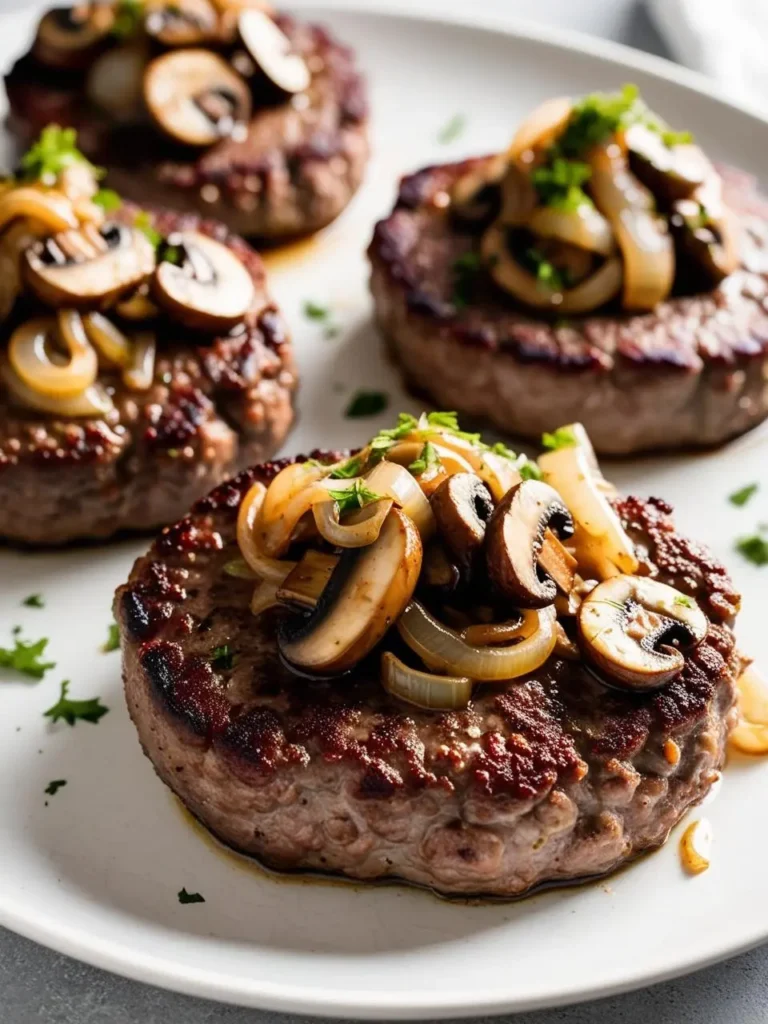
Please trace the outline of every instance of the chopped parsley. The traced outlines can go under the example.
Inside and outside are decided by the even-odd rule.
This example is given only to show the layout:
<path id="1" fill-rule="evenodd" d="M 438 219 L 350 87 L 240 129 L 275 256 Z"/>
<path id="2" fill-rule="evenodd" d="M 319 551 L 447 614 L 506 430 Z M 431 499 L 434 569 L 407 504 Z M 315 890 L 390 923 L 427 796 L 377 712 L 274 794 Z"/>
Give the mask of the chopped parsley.
<path id="1" fill-rule="evenodd" d="M 119 0 L 115 13 L 115 17 L 111 29 L 112 35 L 120 39 L 126 39 L 136 34 L 140 29 L 144 12 L 143 0 Z"/>
<path id="2" fill-rule="evenodd" d="M 689 131 L 676 131 L 668 129 L 664 129 L 660 131 L 662 140 L 669 149 L 675 146 L 693 143 L 694 138 L 693 134 Z"/>
<path id="3" fill-rule="evenodd" d="M 98 723 L 101 718 L 110 710 L 100 703 L 100 698 L 95 698 L 84 700 L 73 700 L 68 697 L 69 681 L 62 681 L 60 696 L 56 704 L 44 712 L 44 716 L 50 718 L 53 724 L 62 719 L 69 725 L 74 726 L 80 720 L 94 724 Z"/>
<path id="4" fill-rule="evenodd" d="M 736 543 L 736 549 L 749 561 L 756 566 L 761 567 L 768 564 L 768 539 L 756 533 L 750 536 L 740 538 Z"/>
<path id="5" fill-rule="evenodd" d="M 373 502 L 381 500 L 383 496 L 372 491 L 366 487 L 362 479 L 357 479 L 352 487 L 342 490 L 328 490 L 329 497 L 337 503 L 340 516 L 344 514 L 364 507 Z"/>
<path id="6" fill-rule="evenodd" d="M 45 794 L 50 795 L 55 795 L 58 791 L 60 789 L 67 785 L 67 780 L 52 780 L 44 790 Z"/>
<path id="7" fill-rule="evenodd" d="M 389 398 L 386 393 L 379 391 L 370 391 L 360 390 L 351 399 L 345 411 L 345 417 L 350 418 L 362 418 L 376 415 L 386 410 L 389 404 Z"/>
<path id="8" fill-rule="evenodd" d="M 180 904 L 193 904 L 206 902 L 204 897 L 198 893 L 190 893 L 184 887 L 178 894 L 178 900 Z"/>
<path id="9" fill-rule="evenodd" d="M 732 505 L 739 507 L 744 507 L 759 489 L 759 485 L 756 481 L 741 488 L 729 495 L 729 500 Z"/>
<path id="10" fill-rule="evenodd" d="M 42 595 L 38 593 L 30 595 L 23 600 L 22 604 L 27 607 L 40 609 L 45 607 Z"/>
<path id="11" fill-rule="evenodd" d="M 566 276 L 565 272 L 561 272 L 553 263 L 545 258 L 536 249 L 530 248 L 526 255 L 536 264 L 535 269 L 537 282 L 544 287 L 548 288 L 555 291 L 562 291 L 566 286 Z"/>
<path id="12" fill-rule="evenodd" d="M 331 339 L 337 337 L 340 332 L 339 327 L 333 321 L 331 312 L 329 308 L 322 305 L 311 300 L 304 301 L 303 310 L 304 316 L 308 319 L 323 324 L 325 328 L 324 335 L 326 339 Z"/>
<path id="13" fill-rule="evenodd" d="M 535 169 L 531 174 L 531 180 L 541 200 L 545 205 L 566 211 L 573 211 L 584 205 L 593 206 L 592 202 L 584 191 L 582 186 L 591 177 L 591 169 L 589 165 L 580 161 L 555 156 L 549 165 L 545 165 Z"/>
<path id="14" fill-rule="evenodd" d="M 122 205 L 122 200 L 119 194 L 111 189 L 106 188 L 99 189 L 93 197 L 92 202 L 101 207 L 105 212 L 109 213 L 114 212 L 120 209 Z"/>
<path id="15" fill-rule="evenodd" d="M 437 139 L 438 143 L 445 145 L 449 144 L 459 138 L 466 129 L 467 121 L 466 117 L 462 114 L 456 114 L 441 128 L 437 135 Z"/>
<path id="16" fill-rule="evenodd" d="M 92 165 L 77 148 L 77 131 L 73 128 L 64 128 L 52 123 L 43 129 L 38 139 L 21 158 L 19 177 L 26 181 L 39 181 L 48 185 L 54 184 L 63 171 L 77 163 L 90 167 L 95 176 L 101 176 L 102 172 Z"/>
<path id="17" fill-rule="evenodd" d="M 224 644 L 215 648 L 212 653 L 211 664 L 213 668 L 223 670 L 230 670 L 235 666 L 236 656 L 228 644 Z"/>
<path id="18" fill-rule="evenodd" d="M 677 595 L 674 599 L 673 604 L 679 606 L 683 606 L 689 608 L 693 608 L 694 604 L 693 600 L 689 597 L 685 595 Z"/>
<path id="19" fill-rule="evenodd" d="M 420 475 L 425 473 L 430 469 L 440 464 L 440 460 L 436 450 L 433 444 L 427 441 L 424 445 L 418 458 L 408 466 L 408 470 L 415 475 Z"/>
<path id="20" fill-rule="evenodd" d="M 177 266 L 182 266 L 185 258 L 185 253 L 182 246 L 170 244 L 166 240 L 161 240 L 157 247 L 158 249 L 157 257 L 159 262 L 168 262 Z"/>
<path id="21" fill-rule="evenodd" d="M 545 432 L 542 436 L 541 444 L 544 449 L 555 451 L 564 448 L 577 446 L 578 443 L 572 429 L 568 427 L 559 427 L 553 433 Z"/>
<path id="22" fill-rule="evenodd" d="M 152 218 L 147 211 L 141 210 L 136 215 L 134 219 L 134 226 L 142 232 L 156 249 L 160 246 L 163 240 L 162 235 L 154 226 Z"/>
<path id="23" fill-rule="evenodd" d="M 517 466 L 518 471 L 523 480 L 542 480 L 542 473 L 537 463 L 527 458 L 527 456 L 521 455 L 520 460 Z"/>
<path id="24" fill-rule="evenodd" d="M 20 630 L 17 626 L 14 630 L 14 648 L 0 648 L 0 667 L 6 667 L 38 680 L 42 679 L 46 671 L 55 667 L 55 662 L 44 662 L 42 658 L 49 641 L 47 637 L 34 642 L 20 640 L 18 636 Z"/>
<path id="25" fill-rule="evenodd" d="M 108 627 L 108 635 L 106 640 L 101 649 L 103 653 L 107 653 L 120 649 L 120 642 L 119 627 L 117 623 L 113 622 Z"/>
<path id="26" fill-rule="evenodd" d="M 597 92 L 586 95 L 575 105 L 567 126 L 556 144 L 557 153 L 569 159 L 578 159 L 594 146 L 606 141 L 619 130 L 639 121 L 649 121 L 647 109 L 639 96 L 639 88 L 633 84 L 625 84 L 619 92 L 607 93 Z"/>
<path id="27" fill-rule="evenodd" d="M 454 274 L 452 302 L 457 309 L 464 309 L 470 302 L 478 276 L 482 269 L 482 261 L 480 255 L 475 252 L 469 251 L 464 253 L 455 260 L 452 266 Z"/>
<path id="28" fill-rule="evenodd" d="M 362 471 L 366 461 L 366 457 L 362 454 L 353 457 L 338 465 L 329 474 L 331 479 L 347 479 L 359 476 Z"/>

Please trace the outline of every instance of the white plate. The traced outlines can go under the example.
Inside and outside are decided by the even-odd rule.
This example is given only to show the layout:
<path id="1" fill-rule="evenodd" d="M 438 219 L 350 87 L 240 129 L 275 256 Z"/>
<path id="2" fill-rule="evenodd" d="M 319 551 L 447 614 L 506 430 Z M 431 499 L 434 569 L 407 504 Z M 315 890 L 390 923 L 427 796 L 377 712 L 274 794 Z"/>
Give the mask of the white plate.
<path id="1" fill-rule="evenodd" d="M 47 635 L 57 668 L 36 686 L 3 675 L 0 712 L 0 922 L 56 949 L 126 975 L 182 991 L 258 1007 L 319 1014 L 398 1018 L 441 1017 L 540 1007 L 614 992 L 694 969 L 768 937 L 768 889 L 763 883 L 768 820 L 763 812 L 768 762 L 742 762 L 729 766 L 722 794 L 709 810 L 717 838 L 712 870 L 691 881 L 680 872 L 674 836 L 665 850 L 603 884 L 543 895 L 518 904 L 477 907 L 449 904 L 410 889 L 276 881 L 209 841 L 184 818 L 142 755 L 123 705 L 117 655 L 98 652 L 110 619 L 110 596 L 144 546 L 143 541 L 43 555 L 0 552 L 0 645 L 18 622 L 30 638 Z M 624 49 L 574 38 L 503 32 L 397 17 L 323 11 L 320 15 L 356 46 L 372 81 L 376 154 L 364 190 L 338 224 L 310 246 L 294 250 L 274 268 L 274 288 L 293 321 L 303 379 L 300 422 L 287 450 L 359 441 L 391 417 L 345 422 L 341 411 L 359 385 L 388 389 L 392 410 L 417 408 L 401 392 L 371 326 L 363 253 L 375 218 L 390 207 L 398 174 L 423 164 L 501 148 L 521 115 L 546 95 L 609 88 L 633 79 L 673 124 L 693 129 L 710 152 L 758 173 L 768 145 L 767 124 L 718 100 L 697 77 Z M 739 629 L 744 648 L 768 665 L 764 605 L 768 570 L 751 568 L 733 552 L 733 539 L 768 518 L 767 431 L 760 431 L 717 453 L 617 464 L 609 470 L 622 487 L 666 496 L 677 504 L 681 526 L 708 542 L 731 567 L 747 598 Z M 41 714 L 54 702 L 60 679 L 71 678 L 73 696 L 100 696 L 112 711 L 98 725 L 50 726 Z M 344 331 L 334 342 L 300 316 L 306 298 L 329 304 Z M 746 509 L 734 509 L 725 499 L 731 489 L 762 477 L 764 491 Z M 20 48 L 27 26 L 15 17 L 1 22 L 0 46 L 7 57 Z M 467 133 L 447 147 L 435 142 L 440 127 L 458 112 L 468 115 Z M 183 887 L 204 894 L 206 903 L 181 907 L 175 894 Z M 45 596 L 45 610 L 21 607 L 22 598 L 37 591 Z M 69 782 L 53 797 L 45 797 L 44 788 L 54 778 Z"/>

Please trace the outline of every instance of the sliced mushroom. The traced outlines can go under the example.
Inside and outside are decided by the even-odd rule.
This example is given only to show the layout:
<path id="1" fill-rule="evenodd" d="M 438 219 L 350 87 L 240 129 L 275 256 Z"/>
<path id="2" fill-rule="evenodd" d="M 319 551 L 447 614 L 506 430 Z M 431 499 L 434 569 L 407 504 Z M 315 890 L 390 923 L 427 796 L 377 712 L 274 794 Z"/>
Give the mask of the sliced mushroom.
<path id="1" fill-rule="evenodd" d="M 703 185 L 696 190 L 689 199 L 680 200 L 674 204 L 670 222 L 679 247 L 705 275 L 710 285 L 717 284 L 739 267 L 739 253 L 737 233 L 732 214 L 723 201 L 721 178 L 713 167 L 709 164 L 709 172 Z"/>
<path id="2" fill-rule="evenodd" d="M 206 235 L 195 232 L 184 232 L 168 237 L 169 249 L 178 255 L 179 262 L 162 261 L 158 264 L 152 283 L 153 296 L 158 304 L 169 311 L 180 322 L 191 329 L 210 330 L 227 330 L 240 321 L 251 308 L 255 297 L 255 287 L 249 272 L 240 260 L 229 248 Z"/>
<path id="3" fill-rule="evenodd" d="M 419 577 L 422 560 L 422 548 L 420 536 L 412 521 L 397 508 L 393 508 L 376 542 L 368 547 L 345 550 L 313 613 L 303 621 L 289 620 L 279 625 L 278 642 L 281 653 L 288 662 L 308 672 L 318 674 L 340 674 L 349 670 L 375 646 L 401 614 L 410 600 Z"/>
<path id="4" fill-rule="evenodd" d="M 704 181 L 708 172 L 709 162 L 700 148 L 694 144 L 667 145 L 662 134 L 639 123 L 630 127 L 625 134 L 625 141 L 629 154 L 630 166 L 641 182 L 663 201 L 670 202 L 689 197 Z"/>
<path id="5" fill-rule="evenodd" d="M 277 590 L 277 596 L 280 601 L 306 608 L 314 608 L 319 600 L 339 561 L 337 556 L 312 549 L 308 549 Z"/>
<path id="6" fill-rule="evenodd" d="M 291 41 L 268 14 L 262 10 L 250 9 L 241 12 L 238 19 L 239 36 L 248 53 L 255 63 L 257 69 L 275 89 L 284 94 L 291 95 L 303 92 L 310 86 L 311 74 L 304 58 L 294 51 Z"/>
<path id="7" fill-rule="evenodd" d="M 71 232 L 39 241 L 26 252 L 23 274 L 29 287 L 42 301 L 53 307 L 98 308 L 121 294 L 135 288 L 152 273 L 155 263 L 155 249 L 142 231 L 123 225 L 109 224 L 85 234 Z"/>
<path id="8" fill-rule="evenodd" d="M 201 147 L 211 145 L 223 138 L 244 135 L 251 113 L 251 97 L 247 84 L 223 59 L 212 51 L 201 49 L 184 49 L 172 51 L 156 58 L 148 65 L 144 78 L 144 98 L 150 114 L 161 129 L 172 138 L 185 145 Z"/>
<path id="9" fill-rule="evenodd" d="M 217 30 L 217 11 L 208 0 L 162 0 L 150 4 L 144 23 L 147 34 L 166 46 L 173 47 L 201 45 L 215 38 Z"/>
<path id="10" fill-rule="evenodd" d="M 142 116 L 143 80 L 149 57 L 145 42 L 138 41 L 130 44 L 119 46 L 100 55 L 93 63 L 88 72 L 85 89 L 89 100 L 119 122 L 129 122 L 137 120 Z"/>
<path id="11" fill-rule="evenodd" d="M 81 4 L 73 7 L 53 9 L 44 14 L 39 24 L 32 51 L 35 57 L 42 63 L 50 67 L 63 70 L 79 70 L 89 66 L 94 54 L 107 39 L 115 16 L 106 6 L 96 7 L 89 4 Z"/>
<path id="12" fill-rule="evenodd" d="M 422 572 L 420 583 L 441 596 L 447 596 L 455 591 L 460 581 L 460 572 L 456 565 L 451 561 L 442 544 L 437 541 L 433 541 L 424 550 Z"/>
<path id="13" fill-rule="evenodd" d="M 463 568 L 468 566 L 473 554 L 483 543 L 486 531 L 486 525 L 493 512 L 494 506 L 490 493 L 484 483 L 473 473 L 456 473 L 444 481 L 431 497 L 431 505 L 441 538 Z"/>
<path id="14" fill-rule="evenodd" d="M 499 214 L 501 206 L 501 182 L 507 168 L 507 163 L 503 154 L 486 161 L 481 161 L 477 167 L 473 166 L 457 180 L 451 191 L 451 213 L 460 221 L 469 225 L 487 225 Z"/>
<path id="15" fill-rule="evenodd" d="M 566 538 L 573 533 L 573 521 L 559 494 L 547 484 L 529 479 L 512 488 L 496 508 L 488 524 L 486 535 L 486 557 L 489 576 L 501 593 L 521 607 L 541 608 L 551 604 L 557 595 L 557 583 L 540 569 L 539 563 L 546 529 L 551 526 Z"/>
<path id="16" fill-rule="evenodd" d="M 546 574 L 554 580 L 559 590 L 565 595 L 570 594 L 574 584 L 577 565 L 577 560 L 563 545 L 550 529 L 545 531 L 538 562 Z"/>
<path id="17" fill-rule="evenodd" d="M 707 618 L 693 599 L 672 587 L 647 577 L 620 575 L 600 583 L 583 600 L 578 613 L 578 626 L 582 649 L 586 658 L 610 681 L 622 687 L 640 691 L 658 689 L 680 674 L 685 664 L 684 652 L 696 647 L 706 636 L 708 628 Z"/>

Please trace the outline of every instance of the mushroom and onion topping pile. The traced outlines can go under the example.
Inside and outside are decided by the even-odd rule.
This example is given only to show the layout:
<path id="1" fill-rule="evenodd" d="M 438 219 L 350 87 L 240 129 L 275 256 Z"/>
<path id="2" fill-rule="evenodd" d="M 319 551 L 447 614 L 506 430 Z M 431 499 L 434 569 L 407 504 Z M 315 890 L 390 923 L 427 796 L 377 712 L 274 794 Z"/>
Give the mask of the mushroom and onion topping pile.
<path id="1" fill-rule="evenodd" d="M 75 130 L 49 126 L 22 160 L 17 174 L 0 183 L 0 313 L 8 338 L 6 351 L 0 354 L 0 381 L 16 404 L 41 412 L 66 417 L 105 417 L 113 408 L 110 385 L 99 374 L 119 375 L 127 390 L 147 391 L 154 381 L 157 329 L 164 319 L 186 329 L 224 333 L 239 326 L 256 297 L 253 282 L 242 262 L 224 245 L 198 232 L 179 232 L 163 238 L 144 211 L 112 220 L 122 204 L 116 193 L 98 188 L 98 171 L 77 151 Z"/>
<path id="2" fill-rule="evenodd" d="M 738 267 L 737 241 L 732 217 L 724 202 L 721 177 L 688 132 L 675 132 L 643 103 L 635 86 L 627 85 L 617 94 L 596 93 L 577 100 L 565 97 L 549 100 L 534 110 L 518 130 L 508 151 L 461 178 L 454 188 L 450 208 L 460 222 L 482 230 L 480 250 L 483 263 L 498 286 L 525 306 L 562 315 L 587 314 L 615 300 L 626 311 L 648 311 L 666 299 L 675 287 L 713 287 Z"/>
<path id="3" fill-rule="evenodd" d="M 635 549 L 613 506 L 614 488 L 603 478 L 583 426 L 569 425 L 546 437 L 549 448 L 536 462 L 460 430 L 454 413 L 429 413 L 418 418 L 402 413 L 396 428 L 380 432 L 358 454 L 331 466 L 311 460 L 287 466 L 268 485 L 254 483 L 239 510 L 237 536 L 242 558 L 225 566 L 228 573 L 257 581 L 250 609 L 257 615 L 278 606 L 277 641 L 283 658 L 299 675 L 342 676 L 377 648 L 381 653 L 381 681 L 387 692 L 427 710 L 465 708 L 475 685 L 509 680 L 532 673 L 552 656 L 583 660 L 604 684 L 637 692 L 661 688 L 683 670 L 686 654 L 706 637 L 708 620 L 692 598 L 652 578 L 639 576 Z"/>
<path id="4" fill-rule="evenodd" d="M 222 138 L 244 139 L 253 110 L 307 91 L 312 75 L 304 58 L 293 50 L 290 41 L 277 24 L 269 5 L 261 0 L 114 0 L 48 11 L 39 23 L 33 51 L 38 61 L 52 68 L 85 75 L 85 90 L 90 102 L 119 122 L 151 121 L 168 139 L 180 145 L 197 148 L 211 146 Z"/>

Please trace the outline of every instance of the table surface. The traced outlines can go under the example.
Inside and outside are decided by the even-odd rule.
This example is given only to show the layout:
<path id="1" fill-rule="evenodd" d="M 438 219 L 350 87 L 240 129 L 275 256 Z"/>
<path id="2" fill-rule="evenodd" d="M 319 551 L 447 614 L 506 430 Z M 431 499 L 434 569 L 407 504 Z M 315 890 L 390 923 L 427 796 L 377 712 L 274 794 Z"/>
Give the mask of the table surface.
<path id="1" fill-rule="evenodd" d="M 173 994 L 111 975 L 52 952 L 0 928 L 0 1021 L 4 1024 L 269 1024 L 273 1021 L 305 1020 L 215 1004 Z M 682 979 L 637 992 L 566 1009 L 518 1015 L 514 1024 L 676 1024 L 765 1024 L 768 1020 L 768 945 L 730 961 Z M 538 0 L 534 6 L 527 0 L 475 0 L 489 6 L 550 24 L 575 28 L 661 54 L 665 51 L 639 0 Z M 0 10 L 17 8 L 19 0 L 0 0 Z"/>

